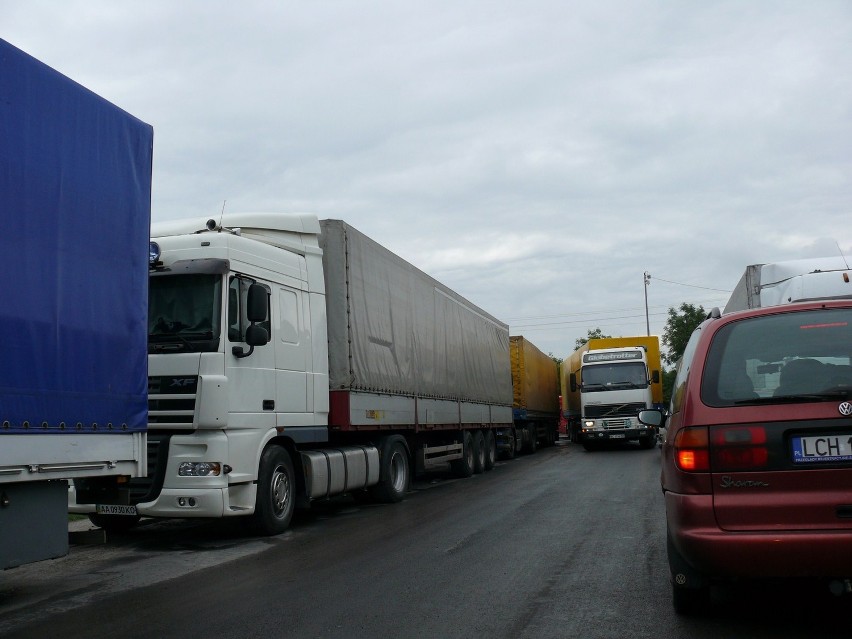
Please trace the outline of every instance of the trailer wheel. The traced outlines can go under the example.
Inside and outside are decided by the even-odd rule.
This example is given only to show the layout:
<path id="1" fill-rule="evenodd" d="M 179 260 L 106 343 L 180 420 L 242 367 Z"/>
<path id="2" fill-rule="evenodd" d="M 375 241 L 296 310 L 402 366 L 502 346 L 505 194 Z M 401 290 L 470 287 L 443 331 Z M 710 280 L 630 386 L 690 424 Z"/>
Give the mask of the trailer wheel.
<path id="1" fill-rule="evenodd" d="M 281 447 L 273 445 L 266 448 L 261 457 L 258 479 L 256 504 L 251 523 L 255 532 L 265 536 L 277 535 L 285 531 L 288 527 L 293 514 L 295 499 L 295 477 L 292 460 L 288 451 Z"/>
<path id="2" fill-rule="evenodd" d="M 522 452 L 524 445 L 523 437 L 522 433 L 522 429 L 513 429 L 514 446 L 514 450 L 513 457 L 518 456 Z"/>
<path id="3" fill-rule="evenodd" d="M 485 471 L 486 458 L 486 454 L 484 437 L 482 431 L 478 430 L 474 432 L 472 437 L 474 461 L 474 474 L 480 474 Z"/>
<path id="4" fill-rule="evenodd" d="M 136 526 L 142 517 L 138 515 L 108 515 L 93 513 L 89 513 L 88 517 L 92 524 L 108 532 L 117 533 L 121 533 L 126 532 Z"/>
<path id="5" fill-rule="evenodd" d="M 485 470 L 488 471 L 492 470 L 495 466 L 497 454 L 496 447 L 496 439 L 493 430 L 488 429 L 486 432 L 484 437 L 486 454 L 485 459 Z"/>
<path id="6" fill-rule="evenodd" d="M 463 451 L 463 455 L 462 459 L 451 462 L 451 466 L 454 473 L 461 477 L 469 477 L 473 475 L 475 462 L 474 458 L 473 443 L 473 438 L 470 431 L 462 431 Z"/>
<path id="7" fill-rule="evenodd" d="M 395 503 L 401 501 L 408 490 L 410 482 L 410 463 L 407 449 L 401 438 L 392 437 L 384 442 L 382 449 L 380 475 L 383 479 L 371 489 L 371 494 L 375 500 L 386 503 Z"/>
<path id="8" fill-rule="evenodd" d="M 535 453 L 538 447 L 538 438 L 537 427 L 535 423 L 532 423 L 527 426 L 527 430 L 529 439 L 526 450 L 529 454 Z"/>

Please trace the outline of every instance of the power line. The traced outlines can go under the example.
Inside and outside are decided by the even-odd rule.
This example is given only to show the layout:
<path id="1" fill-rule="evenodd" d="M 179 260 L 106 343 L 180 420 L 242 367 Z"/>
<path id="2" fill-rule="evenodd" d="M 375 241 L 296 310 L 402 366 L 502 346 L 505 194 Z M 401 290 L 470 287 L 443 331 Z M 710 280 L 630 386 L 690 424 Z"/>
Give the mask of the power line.
<path id="1" fill-rule="evenodd" d="M 720 292 L 729 294 L 733 291 L 728 290 L 718 289 L 688 284 L 676 282 L 657 277 L 653 278 L 666 283 L 673 284 L 688 287 Z"/>

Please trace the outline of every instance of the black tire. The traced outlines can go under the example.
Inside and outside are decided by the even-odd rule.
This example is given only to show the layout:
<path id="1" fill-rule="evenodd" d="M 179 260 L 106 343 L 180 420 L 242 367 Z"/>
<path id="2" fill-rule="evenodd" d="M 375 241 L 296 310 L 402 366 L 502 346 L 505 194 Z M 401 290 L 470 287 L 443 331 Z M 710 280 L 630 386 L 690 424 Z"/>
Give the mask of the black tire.
<path id="1" fill-rule="evenodd" d="M 276 535 L 284 532 L 288 527 L 293 514 L 295 503 L 295 477 L 292 460 L 288 451 L 280 446 L 273 445 L 266 448 L 262 454 L 259 468 L 255 511 L 252 516 L 251 527 L 256 533 L 266 536 Z"/>
<path id="2" fill-rule="evenodd" d="M 656 441 L 656 434 L 645 437 L 639 437 L 639 444 L 642 449 L 651 449 L 655 447 Z"/>
<path id="3" fill-rule="evenodd" d="M 523 437 L 519 429 L 513 429 L 514 443 L 514 456 L 516 457 L 522 453 L 524 446 Z"/>
<path id="4" fill-rule="evenodd" d="M 537 428 L 534 423 L 527 426 L 528 437 L 529 439 L 526 449 L 529 454 L 532 454 L 536 452 L 538 448 L 538 437 Z"/>
<path id="5" fill-rule="evenodd" d="M 462 431 L 463 455 L 462 459 L 451 462 L 451 466 L 454 473 L 460 477 L 469 477 L 473 475 L 474 471 L 474 463 L 473 438 L 469 431 Z"/>
<path id="6" fill-rule="evenodd" d="M 593 452 L 597 450 L 598 448 L 598 444 L 586 441 L 587 442 L 582 442 L 582 445 L 584 449 L 588 452 Z"/>
<path id="7" fill-rule="evenodd" d="M 88 517 L 92 524 L 108 532 L 117 533 L 124 533 L 135 527 L 142 517 L 138 515 L 134 516 L 130 515 L 108 515 L 93 513 L 89 513 Z"/>
<path id="8" fill-rule="evenodd" d="M 486 457 L 485 443 L 482 431 L 477 430 L 473 433 L 472 438 L 474 461 L 474 474 L 480 474 L 485 471 Z"/>
<path id="9" fill-rule="evenodd" d="M 485 459 L 485 470 L 489 471 L 493 469 L 496 463 L 497 452 L 496 449 L 496 439 L 493 430 L 488 429 L 485 433 L 485 450 L 486 454 Z"/>
<path id="10" fill-rule="evenodd" d="M 680 553 L 674 544 L 669 530 L 667 528 L 667 554 L 672 590 L 672 602 L 675 612 L 681 615 L 699 615 L 707 613 L 710 609 L 711 603 L 711 587 L 709 579 L 703 574 L 693 568 Z"/>
<path id="11" fill-rule="evenodd" d="M 516 434 L 514 428 L 509 430 L 508 437 L 509 438 L 508 445 L 505 450 L 503 450 L 501 454 L 504 459 L 509 460 L 514 459 L 516 456 L 517 445 L 516 444 Z"/>
<path id="12" fill-rule="evenodd" d="M 402 500 L 409 489 L 411 476 L 410 469 L 410 461 L 408 451 L 401 437 L 395 436 L 385 441 L 381 449 L 382 454 L 381 459 L 380 477 L 382 478 L 378 484 L 371 489 L 371 494 L 375 500 L 386 503 L 396 503 Z"/>
<path id="13" fill-rule="evenodd" d="M 672 582 L 672 601 L 673 607 L 676 613 L 684 616 L 698 616 L 706 614 L 709 611 L 711 603 L 710 588 L 707 586 L 701 588 L 693 589 L 681 587 Z"/>

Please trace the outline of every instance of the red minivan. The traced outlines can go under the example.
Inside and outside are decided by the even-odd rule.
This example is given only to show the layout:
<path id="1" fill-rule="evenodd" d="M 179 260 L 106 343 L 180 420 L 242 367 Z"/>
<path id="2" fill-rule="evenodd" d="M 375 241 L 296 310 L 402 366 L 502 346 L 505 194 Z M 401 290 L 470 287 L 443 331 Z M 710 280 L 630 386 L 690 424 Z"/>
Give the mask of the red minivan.
<path id="1" fill-rule="evenodd" d="M 668 554 L 675 609 L 681 613 L 697 612 L 709 604 L 710 584 L 736 578 L 823 578 L 836 594 L 852 591 L 852 300 L 798 303 L 721 315 L 716 308 L 692 335 L 678 366 L 662 455 L 661 482 L 666 505 Z M 657 411 L 644 411 L 639 418 L 652 424 L 662 419 Z"/>

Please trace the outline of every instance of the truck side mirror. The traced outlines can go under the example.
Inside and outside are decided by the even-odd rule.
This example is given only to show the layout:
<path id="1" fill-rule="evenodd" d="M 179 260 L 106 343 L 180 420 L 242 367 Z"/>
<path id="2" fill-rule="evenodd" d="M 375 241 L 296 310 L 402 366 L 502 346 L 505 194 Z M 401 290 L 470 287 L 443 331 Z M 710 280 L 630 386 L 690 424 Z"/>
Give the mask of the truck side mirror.
<path id="1" fill-rule="evenodd" d="M 242 346 L 232 346 L 232 354 L 238 358 L 248 357 L 253 353 L 254 347 L 267 344 L 269 340 L 269 334 L 265 328 L 256 323 L 267 321 L 268 301 L 268 294 L 266 289 L 262 286 L 255 283 L 249 286 L 247 298 L 246 313 L 248 319 L 251 323 L 246 330 L 245 341 L 249 346 L 249 350 L 245 352 Z"/>
<path id="2" fill-rule="evenodd" d="M 262 322 L 267 319 L 268 299 L 268 294 L 265 288 L 255 283 L 250 285 L 247 297 L 247 317 L 250 322 Z"/>
<path id="3" fill-rule="evenodd" d="M 570 388 L 571 392 L 576 392 L 577 388 L 577 381 L 576 374 L 574 373 L 570 373 L 569 380 Z"/>
<path id="4" fill-rule="evenodd" d="M 658 370 L 653 370 L 652 373 L 652 382 L 656 384 L 660 382 L 660 371 Z"/>

